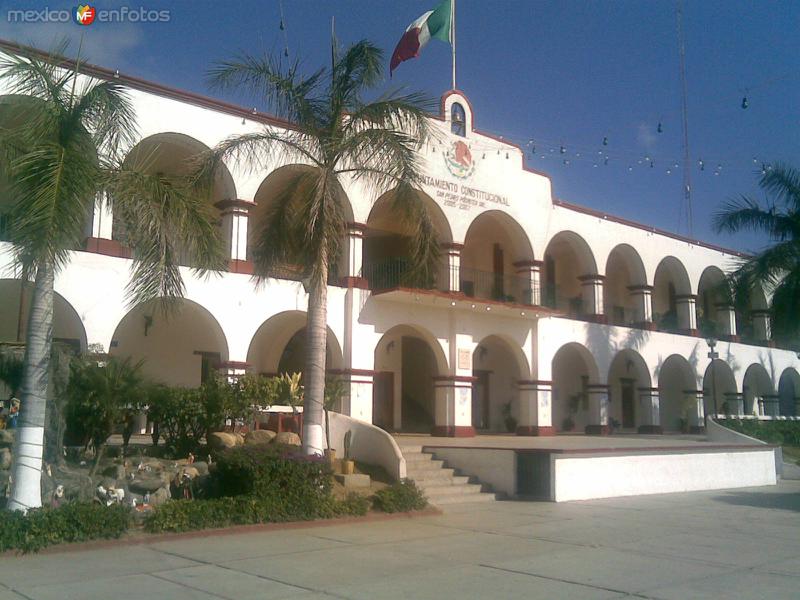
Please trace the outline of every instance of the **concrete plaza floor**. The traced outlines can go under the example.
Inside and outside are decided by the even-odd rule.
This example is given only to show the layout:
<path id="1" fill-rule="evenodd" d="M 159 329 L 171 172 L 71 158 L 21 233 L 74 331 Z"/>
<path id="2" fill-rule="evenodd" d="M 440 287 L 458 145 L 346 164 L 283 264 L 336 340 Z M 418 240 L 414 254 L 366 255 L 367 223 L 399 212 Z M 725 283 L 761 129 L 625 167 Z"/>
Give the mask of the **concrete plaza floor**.
<path id="1" fill-rule="evenodd" d="M 669 599 L 797 598 L 800 594 L 800 481 L 785 481 L 773 487 L 661 495 L 568 503 L 500 502 L 452 507 L 440 516 L 262 532 L 216 535 L 90 550 L 0 558 L 0 600 L 59 600 L 226 599 L 230 600 L 340 598 L 376 599 L 513 598 L 604 599 L 631 597 Z"/>

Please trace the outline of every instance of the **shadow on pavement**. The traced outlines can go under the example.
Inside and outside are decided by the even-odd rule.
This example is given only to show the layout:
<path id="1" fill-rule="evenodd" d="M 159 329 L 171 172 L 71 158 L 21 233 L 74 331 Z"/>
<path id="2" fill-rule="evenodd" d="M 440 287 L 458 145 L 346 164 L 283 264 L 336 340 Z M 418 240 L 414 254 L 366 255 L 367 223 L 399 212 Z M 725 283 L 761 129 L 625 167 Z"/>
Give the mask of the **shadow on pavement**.
<path id="1" fill-rule="evenodd" d="M 779 509 L 800 512 L 800 494 L 796 493 L 775 493 L 753 492 L 732 492 L 723 496 L 715 496 L 713 500 L 732 505 Z"/>

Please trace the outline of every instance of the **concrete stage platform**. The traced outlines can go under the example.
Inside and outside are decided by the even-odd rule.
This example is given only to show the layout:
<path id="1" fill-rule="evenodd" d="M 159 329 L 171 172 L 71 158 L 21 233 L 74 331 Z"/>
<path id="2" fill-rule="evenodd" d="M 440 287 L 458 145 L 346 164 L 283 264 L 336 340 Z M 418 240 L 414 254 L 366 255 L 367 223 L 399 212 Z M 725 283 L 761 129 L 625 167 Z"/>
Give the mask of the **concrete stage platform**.
<path id="1" fill-rule="evenodd" d="M 471 438 L 450 438 L 411 434 L 399 434 L 394 436 L 401 450 L 430 452 L 437 460 L 444 460 L 446 465 L 474 478 L 510 498 L 551 500 L 556 502 L 625 496 L 772 485 L 777 482 L 776 447 L 751 441 L 713 442 L 703 435 L 639 435 L 622 433 L 608 436 L 591 436 L 576 434 L 536 437 L 495 434 L 478 435 Z"/>

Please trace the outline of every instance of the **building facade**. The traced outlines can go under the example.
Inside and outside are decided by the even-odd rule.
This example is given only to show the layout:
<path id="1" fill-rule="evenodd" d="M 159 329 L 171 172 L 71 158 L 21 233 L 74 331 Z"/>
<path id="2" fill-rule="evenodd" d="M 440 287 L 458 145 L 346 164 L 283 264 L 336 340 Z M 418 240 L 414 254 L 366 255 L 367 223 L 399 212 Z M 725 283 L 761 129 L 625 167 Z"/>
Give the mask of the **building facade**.
<path id="1" fill-rule="evenodd" d="M 392 189 L 373 195 L 351 181 L 343 185 L 349 224 L 346 242 L 328 291 L 328 370 L 350 382 L 350 393 L 340 411 L 390 430 L 468 437 L 478 431 L 513 431 L 521 435 L 546 435 L 565 430 L 603 433 L 613 424 L 630 431 L 657 432 L 702 427 L 706 412 L 795 415 L 800 394 L 800 360 L 795 352 L 774 347 L 771 337 L 766 295 L 754 294 L 748 314 L 737 314 L 717 289 L 739 254 L 555 199 L 548 176 L 525 167 L 523 149 L 477 130 L 470 102 L 460 91 L 450 91 L 442 98 L 440 115 L 430 117 L 435 136 L 421 152 L 425 175 L 421 195 L 435 224 L 442 251 L 442 266 L 433 281 L 412 281 L 405 272 L 408 232 L 391 210 Z M 57 275 L 54 336 L 84 351 L 90 347 L 116 356 L 143 359 L 147 376 L 168 384 L 196 386 L 212 371 L 272 373 L 302 371 L 307 294 L 291 274 L 254 286 L 248 246 L 248 215 L 274 198 L 292 171 L 312 167 L 287 163 L 277 156 L 256 170 L 230 163 L 218 176 L 212 195 L 230 257 L 228 271 L 202 279 L 183 267 L 187 297 L 169 320 L 149 305 L 128 306 L 125 293 L 132 261 L 107 200 L 99 198 L 81 251 L 74 252 L 68 266 Z M 93 67 L 92 76 L 120 79 L 131 91 L 142 136 L 128 156 L 148 156 L 156 172 L 185 174 L 189 158 L 232 135 L 283 125 L 268 115 Z M 0 241 L 0 341 L 24 341 L 28 297 L 11 273 L 11 245 Z M 706 333 L 716 334 L 718 359 L 710 360 Z M 9 196 L 0 192 L 0 216 Z"/>

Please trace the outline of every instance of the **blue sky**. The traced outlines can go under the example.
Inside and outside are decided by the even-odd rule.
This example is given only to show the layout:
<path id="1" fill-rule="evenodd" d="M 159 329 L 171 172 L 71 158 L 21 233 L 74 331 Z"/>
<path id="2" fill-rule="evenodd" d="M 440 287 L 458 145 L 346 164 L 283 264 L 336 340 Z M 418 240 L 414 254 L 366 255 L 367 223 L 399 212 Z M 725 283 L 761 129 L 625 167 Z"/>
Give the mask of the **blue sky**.
<path id="1" fill-rule="evenodd" d="M 555 197 L 684 234 L 689 233 L 682 201 L 682 162 L 680 94 L 675 5 L 674 1 L 500 0 L 457 0 L 458 86 L 471 98 L 477 127 L 524 144 L 533 139 L 538 152 L 525 158 L 530 166 L 551 175 Z M 763 199 L 756 182 L 762 163 L 783 162 L 800 166 L 800 2 L 686 1 L 684 8 L 694 237 L 742 250 L 756 250 L 766 239 L 749 234 L 719 235 L 710 230 L 711 215 L 723 201 L 743 193 Z M 157 24 L 97 23 L 85 28 L 74 24 L 11 24 L 6 17 L 9 8 L 72 8 L 74 2 L 11 2 L 0 1 L 0 37 L 47 47 L 57 35 L 85 36 L 84 43 L 92 62 L 162 83 L 211 95 L 203 76 L 211 62 L 228 57 L 241 50 L 283 52 L 284 38 L 279 28 L 281 4 L 273 1 L 189 2 L 97 2 L 98 9 L 126 6 L 170 10 L 170 22 Z M 310 70 L 329 61 L 330 20 L 335 15 L 337 36 L 343 44 L 367 37 L 386 50 L 387 59 L 408 23 L 436 4 L 436 0 L 282 0 L 285 30 L 291 57 L 301 57 Z M 402 64 L 386 86 L 406 86 L 438 97 L 450 87 L 450 46 L 433 40 L 419 59 Z M 740 108 L 746 94 L 750 107 Z M 609 163 L 597 159 L 602 150 Z"/>

